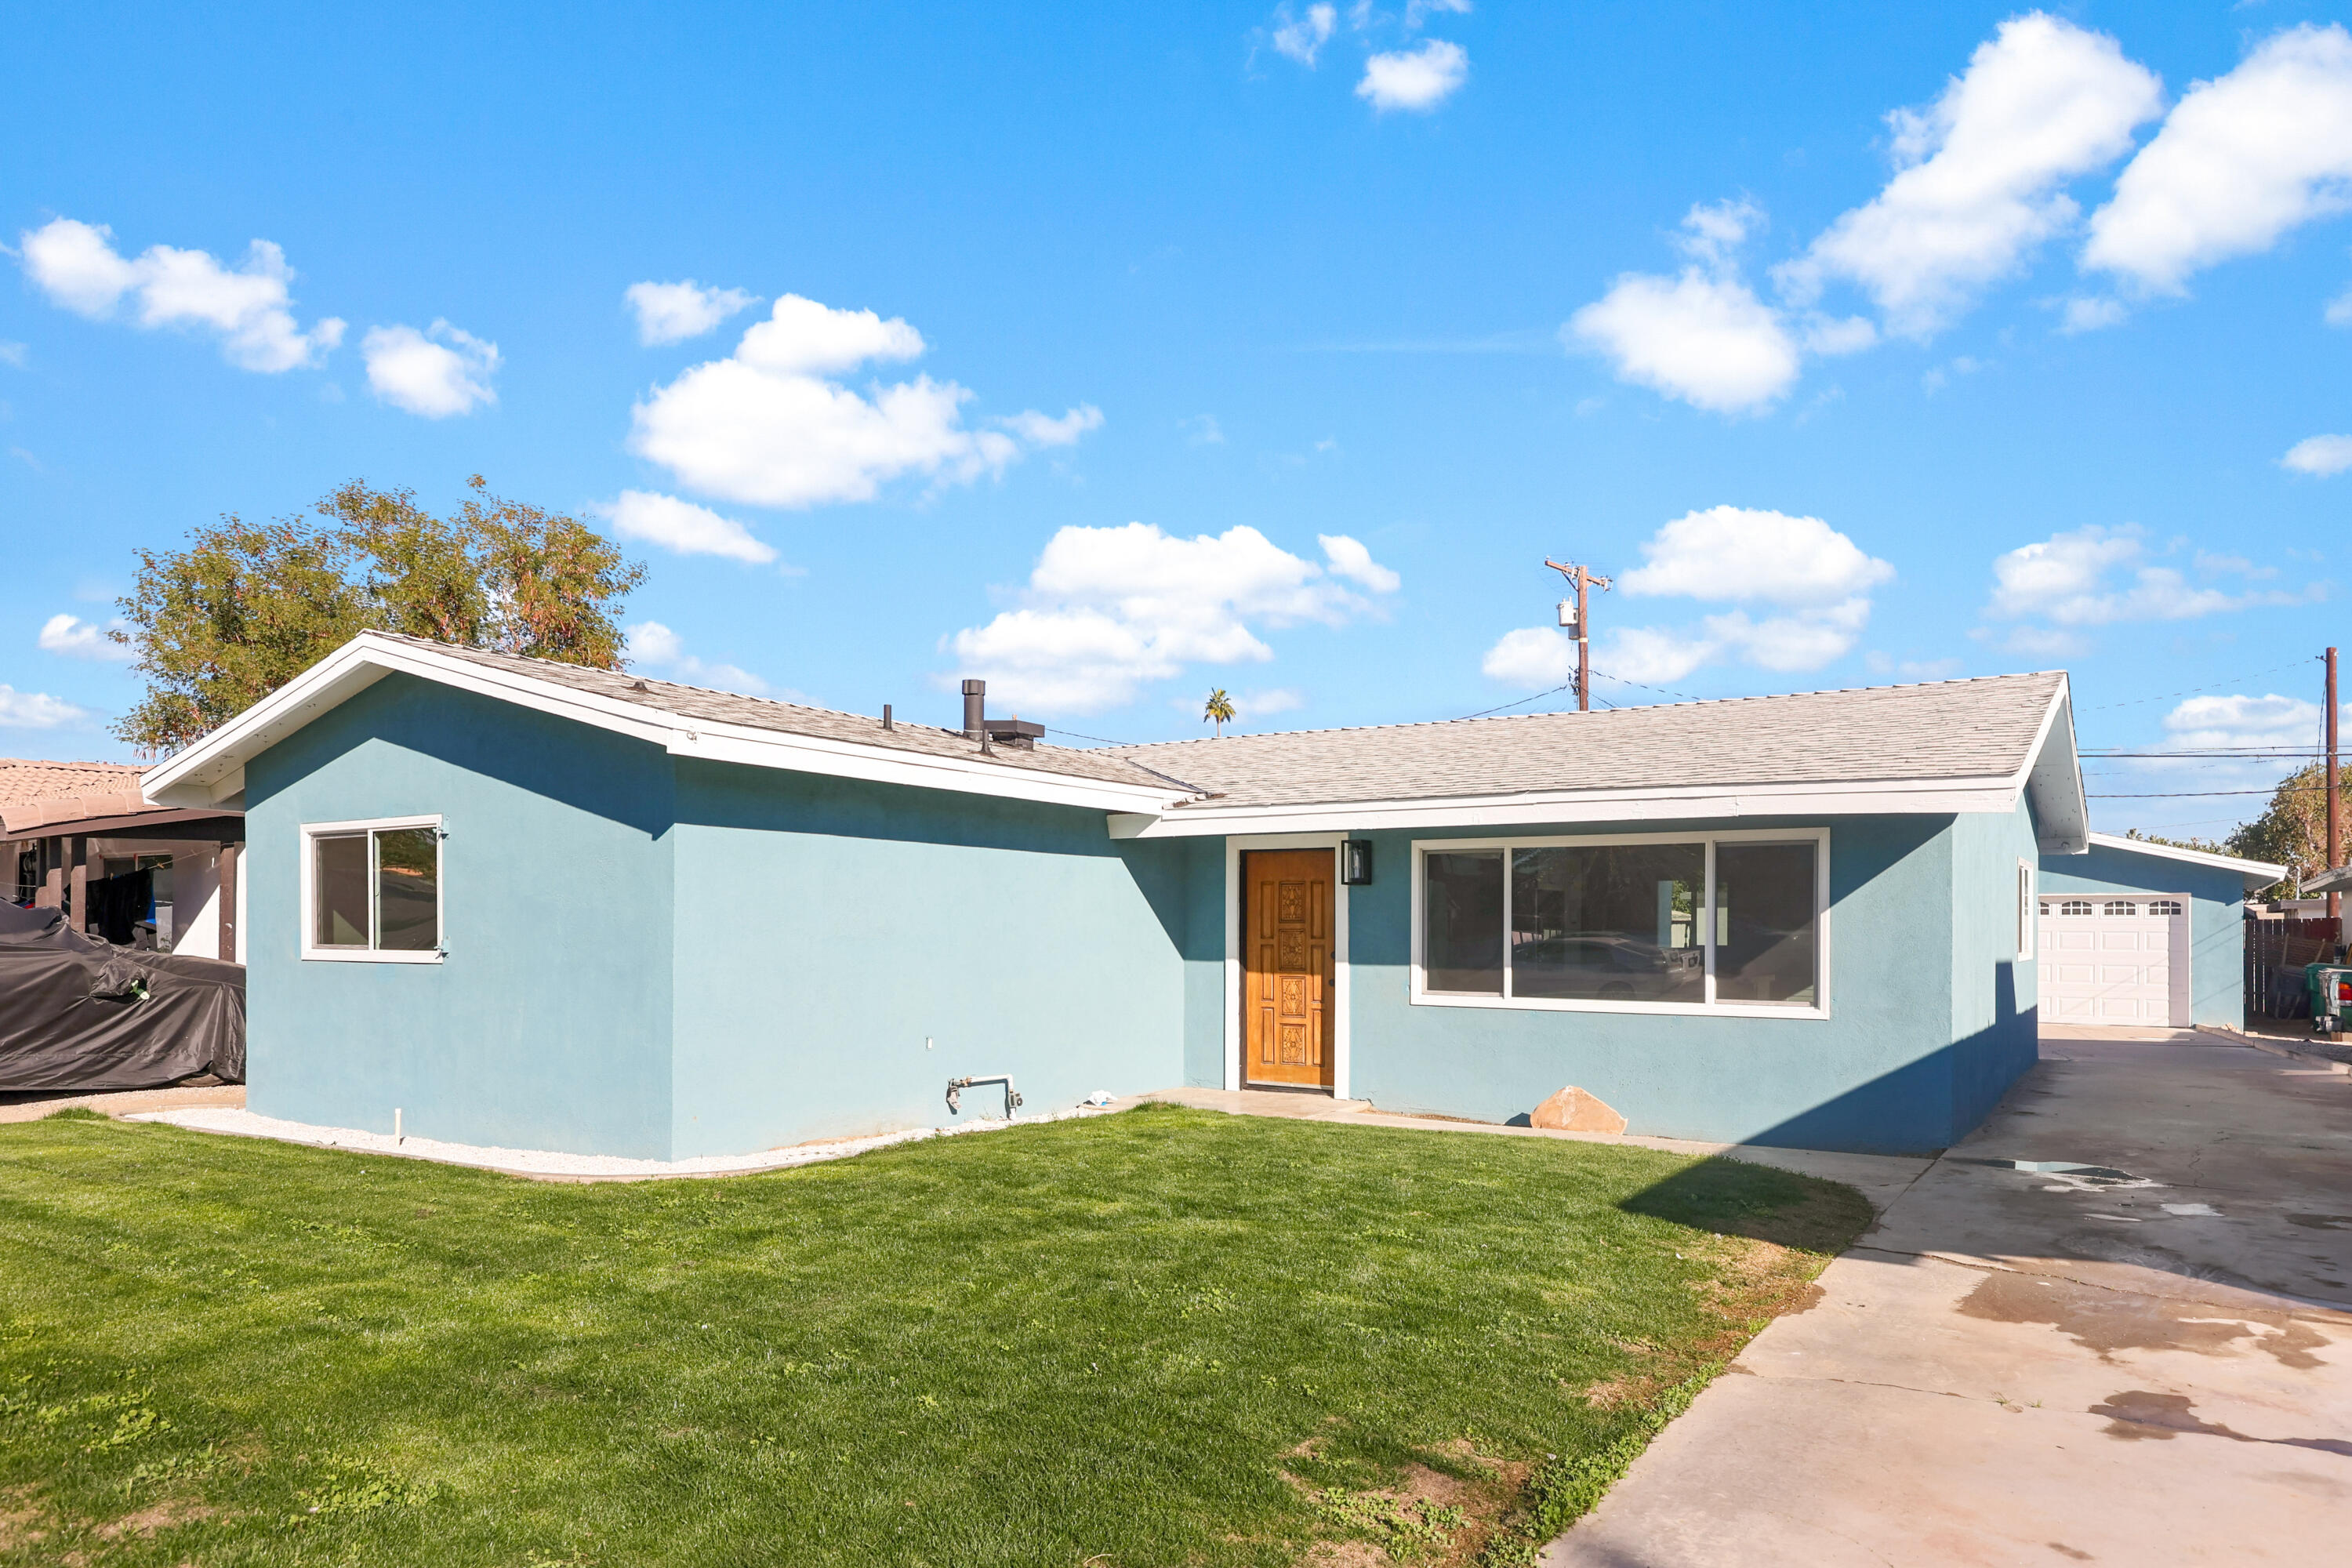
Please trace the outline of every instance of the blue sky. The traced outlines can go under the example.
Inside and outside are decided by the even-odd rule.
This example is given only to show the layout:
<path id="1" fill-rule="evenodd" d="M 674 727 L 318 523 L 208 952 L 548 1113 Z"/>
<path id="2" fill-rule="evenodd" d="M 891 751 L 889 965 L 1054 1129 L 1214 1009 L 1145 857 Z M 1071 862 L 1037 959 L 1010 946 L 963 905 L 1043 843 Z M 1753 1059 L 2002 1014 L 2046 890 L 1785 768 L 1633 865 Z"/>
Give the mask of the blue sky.
<path id="1" fill-rule="evenodd" d="M 354 476 L 449 503 L 478 470 L 500 492 L 593 517 L 652 567 L 625 616 L 650 672 L 944 723 L 961 674 L 1067 735 L 1143 741 L 1198 733 L 1202 693 L 1229 687 L 1253 729 L 1449 718 L 1543 693 L 1566 678 L 1547 553 L 1617 577 L 1595 605 L 1597 696 L 1619 704 L 2065 667 L 2084 745 L 2155 752 L 2308 743 L 2319 721 L 2317 650 L 2337 636 L 2339 527 L 2352 487 L 2352 41 L 2329 6 L 1393 5 L 1390 6 L 414 8 L 396 20 L 254 6 L 225 17 L 93 5 L 28 13 L 0 70 L 0 534 L 12 590 L 0 617 L 0 752 L 121 757 L 103 727 L 138 688 L 94 639 L 133 559 L 219 513 L 286 515 Z M 2094 792 L 2242 789 L 2281 766 L 2161 755 L 2095 764 Z M 2100 801 L 2096 825 L 2221 833 L 2257 796 Z"/>

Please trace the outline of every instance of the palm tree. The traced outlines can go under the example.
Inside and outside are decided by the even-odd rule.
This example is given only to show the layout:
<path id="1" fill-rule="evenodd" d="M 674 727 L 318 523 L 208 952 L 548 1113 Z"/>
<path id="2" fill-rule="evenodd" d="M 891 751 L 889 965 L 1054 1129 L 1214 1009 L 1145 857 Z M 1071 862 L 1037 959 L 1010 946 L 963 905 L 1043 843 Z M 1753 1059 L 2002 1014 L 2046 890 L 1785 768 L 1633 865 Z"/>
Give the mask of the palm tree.
<path id="1" fill-rule="evenodd" d="M 1213 721 L 1217 727 L 1217 737 L 1222 739 L 1222 727 L 1224 722 L 1235 721 L 1236 710 L 1226 691 L 1221 688 L 1212 689 L 1207 698 L 1204 708 L 1203 721 Z"/>

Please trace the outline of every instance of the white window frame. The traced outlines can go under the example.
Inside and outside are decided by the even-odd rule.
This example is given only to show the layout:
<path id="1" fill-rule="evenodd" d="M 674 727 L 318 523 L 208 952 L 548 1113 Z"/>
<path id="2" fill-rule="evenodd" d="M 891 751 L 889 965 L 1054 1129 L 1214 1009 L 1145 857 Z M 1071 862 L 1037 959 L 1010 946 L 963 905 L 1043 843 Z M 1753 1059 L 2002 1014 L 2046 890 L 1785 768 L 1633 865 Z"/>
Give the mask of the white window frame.
<path id="1" fill-rule="evenodd" d="M 1411 915 L 1411 1003 L 1419 1005 L 1559 1012 L 1638 1014 L 1686 1016 L 1827 1020 L 1831 1016 L 1830 828 L 1824 826 L 1665 833 L 1417 839 L 1412 842 Z M 1597 847 L 1661 844 L 1702 845 L 1705 849 L 1703 924 L 1705 1001 L 1694 1003 L 1519 997 L 1510 994 L 1511 854 L 1515 850 L 1552 847 Z M 1813 1005 L 1716 1001 L 1716 847 L 1808 841 L 1815 845 L 1816 984 Z M 1427 855 L 1479 850 L 1504 851 L 1505 994 L 1496 995 L 1430 991 L 1426 985 L 1424 943 Z"/>
<path id="2" fill-rule="evenodd" d="M 300 824 L 300 955 L 304 961 L 395 963 L 440 963 L 446 953 L 446 856 L 436 851 L 436 948 L 424 951 L 384 951 L 373 945 L 378 941 L 373 836 L 376 831 L 428 827 L 436 831 L 437 841 L 446 843 L 442 816 L 436 815 Z M 315 942 L 316 839 L 351 835 L 370 834 L 370 944 L 367 948 L 319 946 Z"/>
<path id="3" fill-rule="evenodd" d="M 2035 962 L 2038 954 L 2038 919 L 2041 906 L 2036 885 L 2036 868 L 2032 862 L 2021 858 L 2017 860 L 2018 879 L 2017 963 Z"/>

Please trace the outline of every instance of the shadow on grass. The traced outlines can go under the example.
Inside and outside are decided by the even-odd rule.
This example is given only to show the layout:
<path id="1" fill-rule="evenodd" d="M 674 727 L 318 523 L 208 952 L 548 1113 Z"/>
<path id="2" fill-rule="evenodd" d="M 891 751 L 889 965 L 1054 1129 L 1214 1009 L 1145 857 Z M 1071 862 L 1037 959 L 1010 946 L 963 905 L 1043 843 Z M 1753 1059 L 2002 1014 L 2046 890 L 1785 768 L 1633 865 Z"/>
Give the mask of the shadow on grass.
<path id="1" fill-rule="evenodd" d="M 1843 1184 L 1724 1158 L 1707 1158 L 1697 1162 L 1630 1196 L 1618 1205 L 1622 1211 L 1719 1235 L 1743 1237 L 1826 1258 L 1834 1257 L 1867 1228 L 1874 1215 L 1863 1194 Z"/>

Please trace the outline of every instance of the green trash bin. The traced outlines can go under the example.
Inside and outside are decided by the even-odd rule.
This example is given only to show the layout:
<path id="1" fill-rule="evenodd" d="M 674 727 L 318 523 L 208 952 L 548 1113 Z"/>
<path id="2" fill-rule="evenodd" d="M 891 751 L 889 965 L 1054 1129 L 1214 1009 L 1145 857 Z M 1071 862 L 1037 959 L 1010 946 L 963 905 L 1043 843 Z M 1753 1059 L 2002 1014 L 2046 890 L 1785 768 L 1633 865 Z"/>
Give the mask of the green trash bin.
<path id="1" fill-rule="evenodd" d="M 2305 965 L 2305 977 L 2315 1035 L 2327 1036 L 2344 1032 L 2347 1016 L 2352 1016 L 2352 965 L 2318 962 Z"/>

